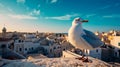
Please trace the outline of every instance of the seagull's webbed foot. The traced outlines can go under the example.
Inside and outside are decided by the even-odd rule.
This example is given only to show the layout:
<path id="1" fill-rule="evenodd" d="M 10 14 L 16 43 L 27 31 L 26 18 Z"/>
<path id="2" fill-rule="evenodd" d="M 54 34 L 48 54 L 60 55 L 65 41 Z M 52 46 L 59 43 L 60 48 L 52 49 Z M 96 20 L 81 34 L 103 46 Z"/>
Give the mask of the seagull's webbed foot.
<path id="1" fill-rule="evenodd" d="M 89 59 L 87 58 L 85 58 L 81 61 L 85 62 L 89 62 Z"/>
<path id="2" fill-rule="evenodd" d="M 87 58 L 83 56 L 82 57 L 78 57 L 74 59 L 82 60 L 82 62 L 91 63 L 92 63 L 92 60 L 90 60 Z"/>
<path id="3" fill-rule="evenodd" d="M 74 59 L 83 60 L 84 58 L 84 56 L 80 57 L 78 57 Z"/>
<path id="4" fill-rule="evenodd" d="M 92 63 L 92 60 L 88 59 L 89 58 L 85 58 L 81 61 L 88 63 Z"/>

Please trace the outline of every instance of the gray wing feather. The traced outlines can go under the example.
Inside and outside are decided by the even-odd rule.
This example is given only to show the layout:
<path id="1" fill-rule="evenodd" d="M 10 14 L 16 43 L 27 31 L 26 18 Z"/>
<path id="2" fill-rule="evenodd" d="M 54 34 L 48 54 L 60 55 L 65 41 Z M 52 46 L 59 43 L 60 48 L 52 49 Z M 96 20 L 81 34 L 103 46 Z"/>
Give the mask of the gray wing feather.
<path id="1" fill-rule="evenodd" d="M 94 48 L 98 47 L 103 45 L 103 42 L 93 33 L 89 31 L 84 29 L 84 31 L 86 34 L 87 35 L 82 35 L 82 38 L 86 41 Z"/>

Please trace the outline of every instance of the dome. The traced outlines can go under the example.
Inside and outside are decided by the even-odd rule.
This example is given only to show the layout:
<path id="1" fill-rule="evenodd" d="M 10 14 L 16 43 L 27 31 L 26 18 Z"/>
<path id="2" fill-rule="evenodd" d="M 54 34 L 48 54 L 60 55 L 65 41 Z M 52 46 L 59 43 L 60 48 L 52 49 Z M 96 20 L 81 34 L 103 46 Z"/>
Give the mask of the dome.
<path id="1" fill-rule="evenodd" d="M 3 31 L 7 31 L 7 30 L 4 26 L 2 30 Z"/>

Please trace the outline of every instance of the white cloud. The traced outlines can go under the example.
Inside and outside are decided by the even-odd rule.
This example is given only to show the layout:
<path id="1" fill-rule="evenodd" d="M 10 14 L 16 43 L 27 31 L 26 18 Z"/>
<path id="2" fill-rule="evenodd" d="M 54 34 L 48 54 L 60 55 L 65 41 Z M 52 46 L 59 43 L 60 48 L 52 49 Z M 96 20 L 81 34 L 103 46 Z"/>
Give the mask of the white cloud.
<path id="1" fill-rule="evenodd" d="M 111 5 L 106 5 L 106 6 L 99 8 L 102 9 L 106 9 L 111 7 Z"/>
<path id="2" fill-rule="evenodd" d="M 87 17 L 87 18 L 95 16 L 97 14 L 89 14 L 85 16 Z"/>
<path id="3" fill-rule="evenodd" d="M 103 16 L 103 18 L 112 18 L 114 16 Z"/>
<path id="4" fill-rule="evenodd" d="M 59 0 L 51 0 L 51 3 L 55 3 Z"/>
<path id="5" fill-rule="evenodd" d="M 103 18 L 120 18 L 120 15 L 105 15 L 107 16 L 103 16 Z"/>
<path id="6" fill-rule="evenodd" d="M 34 10 L 33 12 L 34 14 L 39 15 L 40 14 L 40 10 Z"/>
<path id="7" fill-rule="evenodd" d="M 73 17 L 78 16 L 78 14 L 74 14 L 72 15 L 69 14 L 62 16 L 50 17 L 45 17 L 45 19 L 50 19 L 63 20 L 69 20 Z"/>
<path id="8" fill-rule="evenodd" d="M 21 3 L 23 4 L 27 1 L 25 0 L 17 0 L 17 3 Z"/>
<path id="9" fill-rule="evenodd" d="M 38 10 L 34 9 L 30 14 L 31 15 L 40 15 L 40 10 Z"/>
<path id="10" fill-rule="evenodd" d="M 27 15 L 15 15 L 9 14 L 11 15 L 7 15 L 12 18 L 17 19 L 23 20 L 27 19 L 31 20 L 29 19 L 34 20 L 38 19 L 39 18 Z"/>

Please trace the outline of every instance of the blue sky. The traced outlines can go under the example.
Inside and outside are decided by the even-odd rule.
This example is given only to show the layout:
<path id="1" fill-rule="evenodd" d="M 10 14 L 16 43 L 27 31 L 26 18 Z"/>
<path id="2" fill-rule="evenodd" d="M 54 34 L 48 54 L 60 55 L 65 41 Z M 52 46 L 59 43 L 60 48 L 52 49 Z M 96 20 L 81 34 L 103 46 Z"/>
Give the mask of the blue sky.
<path id="1" fill-rule="evenodd" d="M 80 17 L 84 19 L 88 19 L 89 21 L 89 23 L 82 24 L 84 25 L 82 26 L 86 29 L 93 31 L 93 32 L 98 31 L 108 31 L 113 29 L 116 30 L 120 30 L 120 0 L 0 0 L 0 29 L 2 29 L 4 25 L 6 26 L 8 31 L 16 31 L 25 32 L 23 31 L 30 32 L 34 32 L 38 30 L 40 32 L 67 32 L 69 29 L 71 25 L 72 20 L 76 17 Z"/>

